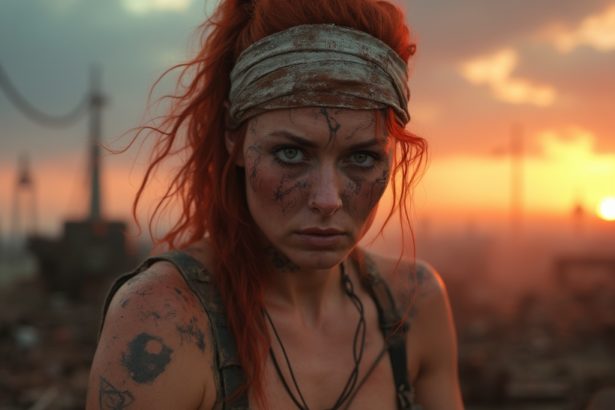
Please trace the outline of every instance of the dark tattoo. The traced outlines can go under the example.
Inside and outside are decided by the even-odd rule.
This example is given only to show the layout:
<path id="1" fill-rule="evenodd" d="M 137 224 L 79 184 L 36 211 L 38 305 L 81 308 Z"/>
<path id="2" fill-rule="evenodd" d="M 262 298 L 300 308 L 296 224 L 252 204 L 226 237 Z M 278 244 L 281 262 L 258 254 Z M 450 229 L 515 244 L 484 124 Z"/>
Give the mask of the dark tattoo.
<path id="1" fill-rule="evenodd" d="M 121 307 L 124 308 L 127 306 L 130 300 L 131 299 L 127 298 L 121 301 Z"/>
<path id="2" fill-rule="evenodd" d="M 166 319 L 171 319 L 176 317 L 177 315 L 176 311 L 172 308 L 171 304 L 170 304 L 167 302 L 166 301 L 163 305 L 164 308 L 166 309 L 164 317 Z"/>
<path id="3" fill-rule="evenodd" d="M 401 305 L 404 306 L 408 313 L 408 319 L 412 319 L 419 314 L 418 301 L 437 289 L 437 285 L 429 269 L 421 263 L 416 263 L 410 270 L 408 280 L 408 288 L 404 288 L 407 290 L 400 290 L 398 298 L 401 302 Z"/>
<path id="4" fill-rule="evenodd" d="M 134 402 L 134 397 L 128 390 L 120 391 L 107 380 L 103 377 L 100 377 L 99 400 L 99 408 L 102 410 L 120 410 L 125 409 Z"/>
<path id="5" fill-rule="evenodd" d="M 341 126 L 337 120 L 329 114 L 327 108 L 320 108 L 320 112 L 325 118 L 326 119 L 329 130 L 329 143 L 333 142 L 337 134 L 337 133 Z"/>
<path id="6" fill-rule="evenodd" d="M 187 325 L 183 326 L 177 325 L 176 327 L 180 335 L 181 341 L 182 343 L 191 341 L 195 343 L 201 352 L 204 352 L 205 347 L 204 336 L 203 332 L 197 327 L 196 322 L 197 322 L 194 316 Z"/>
<path id="7" fill-rule="evenodd" d="M 122 354 L 122 363 L 128 370 L 131 378 L 138 383 L 151 383 L 165 370 L 166 366 L 170 361 L 173 350 L 164 344 L 160 337 L 153 336 L 146 333 L 141 333 L 134 338 L 128 345 L 128 354 Z"/>
<path id="8" fill-rule="evenodd" d="M 187 304 L 189 303 L 189 299 L 188 298 L 181 289 L 175 287 L 173 289 L 175 292 L 177 296 L 176 296 L 177 298 L 182 300 Z M 184 310 L 186 307 L 187 306 L 184 306 Z"/>

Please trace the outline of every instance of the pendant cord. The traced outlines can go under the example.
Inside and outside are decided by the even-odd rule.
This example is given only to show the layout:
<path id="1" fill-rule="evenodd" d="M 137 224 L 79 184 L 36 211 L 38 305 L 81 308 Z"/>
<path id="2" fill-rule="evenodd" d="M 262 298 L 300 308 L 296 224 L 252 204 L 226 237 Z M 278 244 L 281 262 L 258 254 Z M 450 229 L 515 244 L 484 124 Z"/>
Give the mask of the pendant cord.
<path id="1" fill-rule="evenodd" d="M 366 328 L 363 305 L 361 301 L 355 293 L 353 284 L 346 272 L 343 262 L 340 266 L 342 283 L 345 291 L 359 312 L 359 321 L 358 321 L 353 340 L 353 357 L 355 365 L 343 390 L 332 409 L 339 409 L 352 393 L 356 386 L 359 374 L 359 366 L 363 356 L 365 344 L 366 332 Z M 356 342 L 360 339 L 360 347 L 359 349 Z"/>
<path id="2" fill-rule="evenodd" d="M 271 318 L 267 310 L 263 310 L 264 313 L 273 331 L 277 341 L 281 349 L 287 365 L 294 386 L 298 393 L 301 400 L 301 404 L 291 390 L 282 372 L 272 348 L 270 346 L 269 350 L 271 358 L 277 373 L 280 378 L 285 389 L 297 407 L 302 410 L 309 410 L 309 409 L 300 389 L 291 365 L 283 343 Z"/>
<path id="3" fill-rule="evenodd" d="M 366 333 L 366 324 L 364 314 L 364 307 L 360 299 L 355 293 L 353 284 L 346 272 L 343 262 L 340 265 L 341 280 L 344 291 L 349 297 L 355 306 L 359 314 L 359 319 L 353 337 L 353 355 L 354 367 L 341 393 L 331 409 L 334 410 L 341 408 L 344 402 L 352 395 L 356 388 L 359 374 L 359 370 L 365 347 Z M 296 378 L 286 350 L 274 324 L 272 319 L 266 309 L 263 309 L 263 313 L 270 325 L 272 329 L 277 342 L 281 349 L 283 355 L 294 386 L 300 398 L 295 396 L 281 370 L 272 348 L 269 349 L 270 355 L 276 371 L 286 391 L 299 410 L 310 410 L 304 398 Z"/>
<path id="4" fill-rule="evenodd" d="M 343 408 L 345 410 L 349 409 L 350 406 L 356 396 L 357 393 L 373 372 L 384 356 L 388 352 L 388 347 L 385 342 L 385 346 L 381 350 L 361 379 L 358 383 L 355 390 L 353 391 L 348 400 Z"/>

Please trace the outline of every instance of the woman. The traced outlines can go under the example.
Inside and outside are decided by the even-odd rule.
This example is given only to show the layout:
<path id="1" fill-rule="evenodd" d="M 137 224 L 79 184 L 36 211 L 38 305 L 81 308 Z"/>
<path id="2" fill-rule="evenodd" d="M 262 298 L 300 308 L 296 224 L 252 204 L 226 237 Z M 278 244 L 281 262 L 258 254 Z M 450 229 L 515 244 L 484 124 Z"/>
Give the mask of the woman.
<path id="1" fill-rule="evenodd" d="M 204 45 L 196 58 L 182 67 L 189 84 L 178 94 L 174 108 L 156 132 L 159 137 L 154 157 L 136 202 L 157 165 L 180 150 L 188 155 L 160 206 L 179 198 L 183 211 L 175 226 L 160 241 L 176 251 L 152 258 L 114 285 L 105 305 L 105 319 L 91 372 L 88 399 L 89 409 L 239 409 L 246 408 L 271 409 L 403 409 L 416 408 L 449 410 L 462 408 L 456 372 L 456 349 L 446 293 L 435 271 L 403 259 L 389 259 L 365 253 L 356 246 L 369 227 L 392 174 L 401 181 L 393 185 L 394 201 L 406 221 L 410 186 L 424 155 L 425 142 L 403 130 L 409 119 L 406 63 L 415 50 L 401 12 L 388 2 L 367 0 L 254 1 L 222 0 L 215 14 L 203 27 Z"/>

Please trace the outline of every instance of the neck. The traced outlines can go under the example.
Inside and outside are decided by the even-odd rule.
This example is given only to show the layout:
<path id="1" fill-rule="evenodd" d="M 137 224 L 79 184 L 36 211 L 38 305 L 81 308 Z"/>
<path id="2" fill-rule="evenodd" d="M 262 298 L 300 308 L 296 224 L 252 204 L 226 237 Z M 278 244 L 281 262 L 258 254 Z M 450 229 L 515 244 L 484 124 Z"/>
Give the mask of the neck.
<path id="1" fill-rule="evenodd" d="M 275 312 L 289 312 L 298 319 L 310 325 L 317 325 L 323 321 L 326 312 L 330 312 L 333 308 L 340 307 L 342 303 L 348 302 L 341 283 L 340 265 L 336 265 L 328 269 L 308 270 L 286 264 L 282 265 L 278 264 L 268 276 L 265 286 L 265 304 L 268 310 Z"/>

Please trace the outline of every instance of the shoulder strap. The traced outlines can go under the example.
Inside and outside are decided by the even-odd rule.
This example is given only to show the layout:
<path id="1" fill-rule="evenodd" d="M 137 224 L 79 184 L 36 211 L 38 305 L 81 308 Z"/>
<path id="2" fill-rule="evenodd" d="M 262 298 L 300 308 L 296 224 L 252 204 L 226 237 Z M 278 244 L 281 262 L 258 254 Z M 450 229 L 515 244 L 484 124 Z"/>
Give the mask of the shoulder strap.
<path id="1" fill-rule="evenodd" d="M 208 317 L 214 340 L 215 361 L 218 372 L 218 381 L 222 398 L 221 402 L 223 410 L 245 410 L 249 409 L 247 393 L 245 389 L 245 375 L 238 359 L 235 339 L 227 323 L 225 308 L 218 291 L 214 284 L 211 275 L 200 262 L 185 252 L 177 251 L 171 251 L 164 254 L 149 258 L 138 268 L 134 271 L 119 277 L 113 285 L 105 302 L 104 312 L 106 313 L 110 300 L 119 287 L 132 277 L 158 261 L 167 261 L 175 266 L 193 292 L 199 299 Z"/>
<path id="2" fill-rule="evenodd" d="M 412 388 L 409 382 L 407 367 L 406 336 L 408 329 L 408 324 L 403 322 L 395 303 L 394 299 L 386 282 L 379 274 L 374 262 L 361 250 L 356 248 L 351 257 L 362 276 L 364 286 L 373 298 L 378 311 L 380 328 L 387 344 L 396 388 L 398 410 L 409 410 L 418 408 L 413 405 L 412 395 Z"/>

